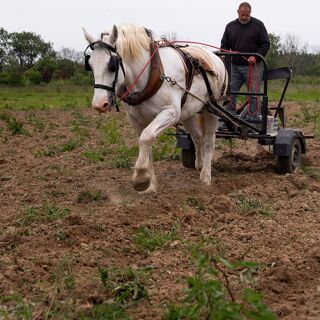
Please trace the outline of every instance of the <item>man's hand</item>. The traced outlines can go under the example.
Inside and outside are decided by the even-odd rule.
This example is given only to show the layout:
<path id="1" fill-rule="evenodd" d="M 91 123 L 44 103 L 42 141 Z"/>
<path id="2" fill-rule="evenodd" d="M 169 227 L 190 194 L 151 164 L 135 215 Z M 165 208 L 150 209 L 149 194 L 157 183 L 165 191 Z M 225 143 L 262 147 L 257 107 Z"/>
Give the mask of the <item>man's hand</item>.
<path id="1" fill-rule="evenodd" d="M 256 57 L 254 56 L 250 56 L 248 59 L 248 63 L 249 65 L 253 65 L 256 64 Z"/>

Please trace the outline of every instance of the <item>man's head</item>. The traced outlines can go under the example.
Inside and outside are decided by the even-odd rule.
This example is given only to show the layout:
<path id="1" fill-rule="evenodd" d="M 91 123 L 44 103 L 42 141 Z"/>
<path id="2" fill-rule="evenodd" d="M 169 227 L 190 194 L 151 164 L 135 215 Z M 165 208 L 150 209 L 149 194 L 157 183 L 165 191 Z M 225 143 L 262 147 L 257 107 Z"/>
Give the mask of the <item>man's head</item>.
<path id="1" fill-rule="evenodd" d="M 249 3 L 247 2 L 242 2 L 239 6 L 237 13 L 238 12 L 239 21 L 244 24 L 249 22 L 251 13 L 251 7 Z"/>

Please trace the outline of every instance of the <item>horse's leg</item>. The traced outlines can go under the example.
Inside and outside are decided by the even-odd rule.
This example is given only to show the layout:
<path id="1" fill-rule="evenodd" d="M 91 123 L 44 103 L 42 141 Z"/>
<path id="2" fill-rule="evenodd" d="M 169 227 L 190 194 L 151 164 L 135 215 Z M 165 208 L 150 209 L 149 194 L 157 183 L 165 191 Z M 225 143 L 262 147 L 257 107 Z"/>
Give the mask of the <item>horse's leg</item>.
<path id="1" fill-rule="evenodd" d="M 153 183 L 155 189 L 155 178 L 153 170 L 151 155 L 152 155 L 152 145 L 158 134 L 164 130 L 177 122 L 178 116 L 175 108 L 171 107 L 167 107 L 160 112 L 155 118 L 142 132 L 139 139 L 139 153 L 138 158 L 136 162 L 133 177 L 133 188 L 139 191 L 145 191 L 152 187 Z"/>
<path id="2" fill-rule="evenodd" d="M 217 123 L 218 121 L 217 117 L 212 114 L 207 112 L 208 111 L 204 111 L 204 125 L 205 129 L 204 138 L 204 146 L 203 167 L 200 174 L 200 179 L 204 184 L 209 185 L 210 185 L 211 181 L 211 164 L 214 151 L 215 147 L 215 132 L 217 127 Z"/>
<path id="3" fill-rule="evenodd" d="M 196 158 L 195 163 L 195 167 L 197 170 L 201 170 L 203 165 L 203 134 L 200 123 L 199 122 L 197 118 L 197 115 L 182 121 L 183 126 L 190 134 L 194 143 L 195 147 Z"/>
<path id="4" fill-rule="evenodd" d="M 150 183 L 149 187 L 145 190 L 144 191 L 140 191 L 139 194 L 143 194 L 156 193 L 157 186 L 157 182 L 153 166 L 151 164 L 150 172 L 151 176 L 150 177 Z M 146 127 L 142 125 L 133 118 L 129 116 L 128 115 L 128 119 L 131 125 L 134 129 L 138 136 L 139 137 L 140 137 L 142 132 L 145 128 Z M 150 155 L 151 159 L 150 159 L 152 162 L 152 155 Z"/>
<path id="5" fill-rule="evenodd" d="M 139 194 L 144 195 L 144 194 L 148 194 L 157 193 L 157 181 L 153 165 L 152 160 L 152 153 L 150 156 L 150 182 L 149 186 L 146 190 L 142 191 L 139 191 Z"/>

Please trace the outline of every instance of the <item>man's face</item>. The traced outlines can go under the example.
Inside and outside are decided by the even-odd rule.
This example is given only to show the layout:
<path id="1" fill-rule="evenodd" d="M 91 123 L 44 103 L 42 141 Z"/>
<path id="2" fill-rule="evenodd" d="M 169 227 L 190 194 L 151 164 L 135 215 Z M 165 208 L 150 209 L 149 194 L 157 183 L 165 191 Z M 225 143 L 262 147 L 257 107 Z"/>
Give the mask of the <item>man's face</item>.
<path id="1" fill-rule="evenodd" d="M 249 21 L 250 17 L 251 11 L 248 7 L 244 6 L 242 6 L 238 11 L 238 15 L 240 22 L 245 23 L 247 23 Z"/>

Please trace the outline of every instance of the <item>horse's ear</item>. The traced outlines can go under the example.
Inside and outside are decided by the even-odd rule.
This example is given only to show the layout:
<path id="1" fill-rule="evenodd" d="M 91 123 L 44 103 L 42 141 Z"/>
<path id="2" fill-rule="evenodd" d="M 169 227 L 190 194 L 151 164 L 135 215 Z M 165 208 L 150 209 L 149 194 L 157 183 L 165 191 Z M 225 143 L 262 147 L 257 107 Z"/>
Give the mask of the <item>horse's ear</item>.
<path id="1" fill-rule="evenodd" d="M 85 28 L 83 28 L 84 36 L 86 40 L 90 43 L 92 43 L 96 41 L 94 37 L 87 32 Z"/>
<path id="2" fill-rule="evenodd" d="M 113 28 L 110 40 L 112 41 L 110 42 L 114 44 L 116 41 L 118 37 L 118 30 L 115 24 L 114 26 L 113 24 Z"/>

